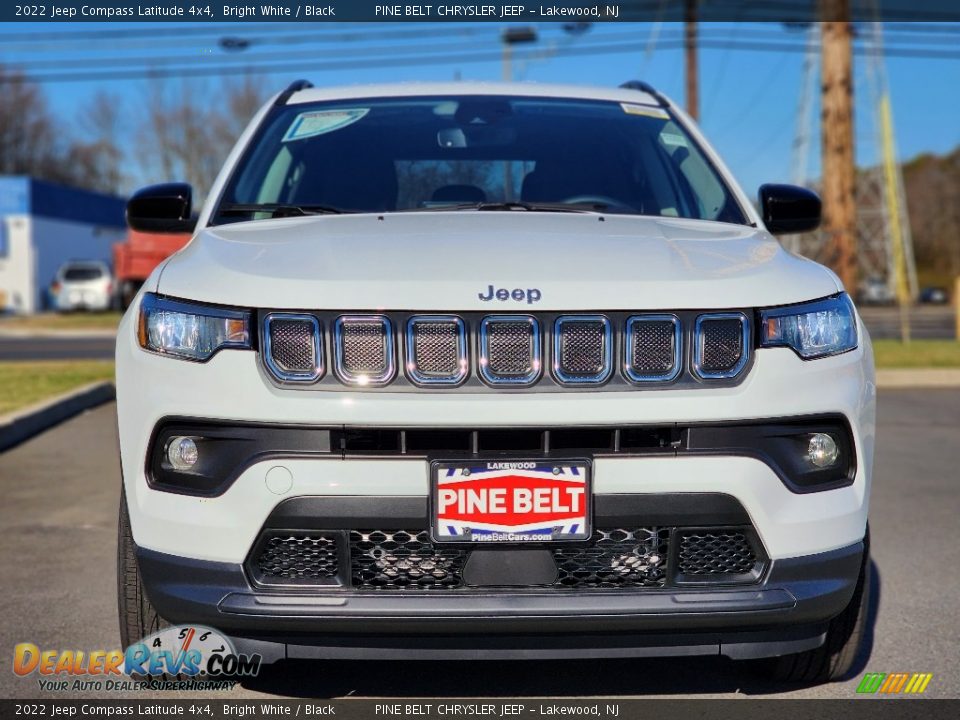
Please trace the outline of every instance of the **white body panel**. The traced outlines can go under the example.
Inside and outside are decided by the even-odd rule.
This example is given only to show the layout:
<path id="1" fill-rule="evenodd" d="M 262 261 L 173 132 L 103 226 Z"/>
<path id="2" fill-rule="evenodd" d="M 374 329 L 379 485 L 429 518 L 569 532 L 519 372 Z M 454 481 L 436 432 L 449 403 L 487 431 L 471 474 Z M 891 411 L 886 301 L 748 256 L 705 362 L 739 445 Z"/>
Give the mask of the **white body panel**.
<path id="1" fill-rule="evenodd" d="M 748 227 L 714 222 L 609 215 L 601 224 L 597 215 L 508 212 L 450 213 L 446 212 L 312 217 L 242 223 L 206 229 L 165 265 L 160 290 L 167 295 L 238 306 L 314 309 L 392 309 L 509 312 L 540 310 L 634 310 L 755 307 L 793 303 L 834 294 L 840 290 L 834 276 L 815 263 L 785 251 L 771 235 Z M 477 296 L 491 286 L 510 289 L 539 288 L 543 299 L 535 304 L 513 300 L 484 302 Z"/>

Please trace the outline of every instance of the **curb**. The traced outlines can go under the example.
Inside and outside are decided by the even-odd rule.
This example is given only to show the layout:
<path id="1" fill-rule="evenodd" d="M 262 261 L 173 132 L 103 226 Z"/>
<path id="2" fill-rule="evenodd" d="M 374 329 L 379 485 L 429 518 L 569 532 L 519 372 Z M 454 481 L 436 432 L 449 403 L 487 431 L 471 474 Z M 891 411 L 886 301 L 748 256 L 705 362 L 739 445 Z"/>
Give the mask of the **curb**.
<path id="1" fill-rule="evenodd" d="M 960 368 L 915 368 L 913 369 L 880 369 L 876 371 L 876 386 L 881 389 L 936 388 L 960 388 Z"/>
<path id="2" fill-rule="evenodd" d="M 115 399 L 116 391 L 114 384 L 109 381 L 102 381 L 83 386 L 75 390 L 4 416 L 0 416 L 0 454 L 61 422 L 92 408 Z"/>

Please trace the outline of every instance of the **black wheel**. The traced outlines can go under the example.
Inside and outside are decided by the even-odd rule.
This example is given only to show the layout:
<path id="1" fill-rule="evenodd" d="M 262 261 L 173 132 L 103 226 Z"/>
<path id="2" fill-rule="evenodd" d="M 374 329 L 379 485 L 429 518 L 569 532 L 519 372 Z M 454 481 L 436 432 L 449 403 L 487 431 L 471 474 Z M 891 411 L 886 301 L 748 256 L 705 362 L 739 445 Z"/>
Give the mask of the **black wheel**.
<path id="1" fill-rule="evenodd" d="M 778 658 L 773 661 L 771 669 L 774 679 L 785 682 L 802 683 L 821 683 L 839 679 L 845 676 L 852 668 L 861 645 L 869 613 L 871 576 L 868 528 L 864 541 L 863 560 L 856 588 L 849 604 L 844 611 L 830 622 L 824 644 L 816 649 Z"/>
<path id="2" fill-rule="evenodd" d="M 146 594 L 142 583 L 130 526 L 128 510 L 124 491 L 122 491 L 119 515 L 118 542 L 117 584 L 121 647 L 126 648 L 144 637 L 170 625 L 159 616 Z"/>

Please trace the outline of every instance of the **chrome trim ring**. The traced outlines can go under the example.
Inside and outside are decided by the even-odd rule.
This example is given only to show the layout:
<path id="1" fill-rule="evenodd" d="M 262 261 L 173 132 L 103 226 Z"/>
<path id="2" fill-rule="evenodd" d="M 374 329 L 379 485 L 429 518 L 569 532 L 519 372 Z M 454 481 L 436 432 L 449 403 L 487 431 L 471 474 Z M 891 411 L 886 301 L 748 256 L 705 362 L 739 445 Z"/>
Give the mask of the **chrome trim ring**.
<path id="1" fill-rule="evenodd" d="M 416 385 L 427 386 L 439 385 L 444 386 L 454 386 L 459 384 L 467 378 L 469 370 L 465 324 L 461 317 L 454 315 L 419 315 L 408 318 L 405 335 L 406 357 L 406 370 L 408 378 Z M 423 374 L 418 368 L 416 354 L 416 341 L 415 326 L 421 323 L 454 324 L 456 328 L 457 340 L 457 357 L 458 371 L 453 375 Z"/>
<path id="2" fill-rule="evenodd" d="M 632 382 L 637 383 L 660 382 L 668 382 L 677 378 L 682 370 L 682 327 L 679 318 L 672 314 L 645 314 L 628 316 L 625 325 L 623 348 L 623 370 L 626 377 Z M 670 322 L 674 329 L 674 341 L 672 370 L 659 374 L 647 374 L 634 371 L 633 366 L 633 347 L 634 325 L 647 322 Z"/>
<path id="3" fill-rule="evenodd" d="M 743 369 L 747 363 L 750 356 L 750 327 L 748 318 L 742 313 L 713 313 L 699 315 L 695 321 L 694 340 L 693 372 L 699 379 L 727 379 L 736 377 Z M 703 323 L 712 320 L 739 320 L 741 325 L 741 333 L 742 351 L 741 356 L 736 365 L 728 371 L 717 372 L 703 371 L 702 366 L 702 360 L 704 352 L 704 338 L 701 329 Z"/>
<path id="4" fill-rule="evenodd" d="M 562 384 L 573 385 L 599 384 L 604 382 L 611 376 L 613 369 L 613 336 L 611 323 L 605 315 L 564 315 L 556 318 L 553 328 L 553 370 L 555 378 Z M 603 327 L 603 366 L 599 372 L 592 374 L 572 374 L 565 372 L 561 366 L 564 335 L 561 328 L 567 322 L 586 322 L 601 323 Z"/>
<path id="5" fill-rule="evenodd" d="M 282 383 L 312 383 L 317 381 L 323 376 L 325 369 L 323 346 L 323 336 L 321 326 L 316 316 L 306 314 L 277 312 L 264 315 L 262 326 L 262 354 L 264 363 L 271 374 Z M 313 329 L 313 338 L 314 368 L 310 371 L 294 371 L 282 369 L 273 359 L 273 344 L 270 324 L 277 320 L 300 322 L 309 322 Z"/>
<path id="6" fill-rule="evenodd" d="M 334 340 L 335 356 L 334 371 L 339 380 L 346 385 L 369 387 L 375 387 L 389 384 L 394 378 L 396 371 L 396 358 L 394 333 L 391 321 L 385 315 L 347 315 L 338 317 L 334 326 Z M 344 357 L 343 328 L 344 324 L 378 324 L 384 329 L 383 338 L 385 369 L 380 374 L 372 375 L 351 372 L 344 367 Z"/>
<path id="7" fill-rule="evenodd" d="M 481 379 L 492 386 L 528 386 L 533 384 L 540 378 L 542 370 L 542 352 L 541 333 L 539 323 L 536 317 L 529 315 L 491 315 L 483 318 L 480 324 L 479 335 L 479 347 L 478 370 Z M 528 323 L 531 329 L 531 371 L 523 375 L 499 375 L 492 372 L 489 366 L 489 325 L 501 322 L 517 322 Z"/>

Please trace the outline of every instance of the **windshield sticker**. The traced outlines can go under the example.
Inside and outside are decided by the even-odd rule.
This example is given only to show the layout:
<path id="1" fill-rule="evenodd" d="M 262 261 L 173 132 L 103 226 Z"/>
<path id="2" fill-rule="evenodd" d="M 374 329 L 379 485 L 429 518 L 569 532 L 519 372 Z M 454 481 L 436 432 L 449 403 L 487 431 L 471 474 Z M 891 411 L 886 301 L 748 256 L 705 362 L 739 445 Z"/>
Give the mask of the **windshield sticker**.
<path id="1" fill-rule="evenodd" d="M 670 118 L 667 112 L 659 108 L 647 106 L 625 103 L 621 103 L 621 107 L 626 114 L 634 115 L 638 115 L 663 119 Z"/>
<path id="2" fill-rule="evenodd" d="M 668 133 L 664 133 L 659 137 L 664 145 L 682 147 L 687 147 L 688 145 L 686 138 L 678 134 Z"/>
<path id="3" fill-rule="evenodd" d="M 283 138 L 283 142 L 293 141 L 316 136 L 342 129 L 360 120 L 368 114 L 370 108 L 358 108 L 356 109 L 348 109 L 304 112 L 299 114 L 288 129 Z"/>

